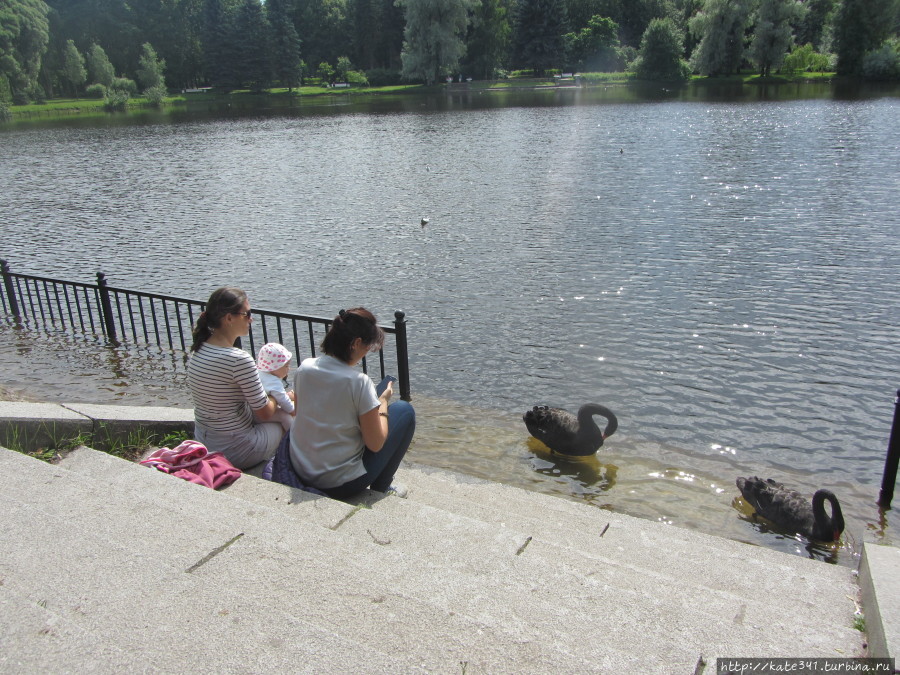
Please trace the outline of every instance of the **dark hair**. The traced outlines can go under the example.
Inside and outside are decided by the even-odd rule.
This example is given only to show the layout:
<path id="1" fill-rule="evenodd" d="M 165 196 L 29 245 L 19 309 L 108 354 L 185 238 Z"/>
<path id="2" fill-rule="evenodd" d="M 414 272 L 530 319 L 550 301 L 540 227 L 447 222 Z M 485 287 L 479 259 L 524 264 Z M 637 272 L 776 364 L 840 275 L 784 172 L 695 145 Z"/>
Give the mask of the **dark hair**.
<path id="1" fill-rule="evenodd" d="M 243 311 L 243 306 L 247 301 L 247 295 L 243 290 L 233 287 L 223 287 L 214 291 L 207 302 L 204 310 L 199 317 L 192 332 L 193 342 L 190 352 L 196 352 L 204 342 L 210 338 L 214 329 L 220 326 L 223 318 L 228 314 Z"/>
<path id="2" fill-rule="evenodd" d="M 384 332 L 377 324 L 376 317 L 365 308 L 360 307 L 347 310 L 341 310 L 334 320 L 321 344 L 322 350 L 327 354 L 348 363 L 351 357 L 351 344 L 356 338 L 360 338 L 364 344 L 372 348 L 380 349 L 384 341 Z"/>

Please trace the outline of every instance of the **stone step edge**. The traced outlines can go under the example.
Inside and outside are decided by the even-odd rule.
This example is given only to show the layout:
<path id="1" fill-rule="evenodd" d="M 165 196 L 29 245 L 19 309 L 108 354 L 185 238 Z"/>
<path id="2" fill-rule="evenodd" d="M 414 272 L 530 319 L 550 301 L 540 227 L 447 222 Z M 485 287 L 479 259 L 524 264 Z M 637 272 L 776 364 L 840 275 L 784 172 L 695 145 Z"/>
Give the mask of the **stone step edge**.
<path id="1" fill-rule="evenodd" d="M 397 504 L 408 503 L 412 507 L 414 503 L 418 513 L 422 514 L 422 508 L 445 512 L 444 516 L 436 515 L 435 528 L 444 527 L 447 518 L 452 517 L 454 521 L 468 521 L 473 523 L 473 529 L 483 530 L 482 535 L 490 542 L 489 530 L 502 534 L 507 541 L 517 542 L 514 548 L 526 546 L 533 541 L 532 548 L 541 542 L 541 550 L 555 551 L 557 556 L 570 561 L 579 560 L 585 562 L 606 560 L 611 564 L 620 565 L 622 556 L 615 548 L 615 541 L 612 537 L 617 531 L 624 532 L 617 523 L 605 542 L 590 551 L 580 546 L 572 546 L 550 538 L 543 538 L 527 528 L 508 527 L 504 525 L 421 503 L 389 497 L 384 504 L 391 505 L 395 499 Z M 230 487 L 235 487 L 243 483 L 252 487 L 249 491 L 245 490 L 243 496 L 249 494 L 252 503 L 283 510 L 290 505 L 283 501 L 271 501 L 271 493 L 282 494 L 291 488 L 245 475 Z M 626 564 L 632 573 L 640 574 L 663 581 L 672 577 L 673 569 L 662 567 L 658 565 Z M 335 530 L 340 523 L 354 513 L 347 504 L 319 497 L 313 497 L 307 493 L 299 491 L 304 499 L 314 498 L 316 504 L 326 504 L 339 505 L 344 510 L 336 515 L 340 520 L 322 523 L 321 520 L 315 523 Z M 130 462 L 106 455 L 101 452 L 86 448 L 82 450 L 94 463 L 102 462 L 115 468 L 127 468 Z M 741 548 L 748 545 L 726 540 L 717 540 L 720 545 L 727 543 L 727 552 L 714 547 L 715 539 L 705 535 L 705 543 L 709 544 L 708 551 L 726 560 L 731 559 L 729 552 L 736 547 Z M 649 521 L 624 516 L 626 525 L 638 525 L 652 528 L 655 524 Z M 311 512 L 310 509 L 293 510 L 287 509 L 291 516 L 307 520 Z M 714 579 L 706 579 L 699 585 L 712 592 L 721 585 Z M 766 558 L 779 558 L 785 554 L 761 549 L 754 552 Z M 493 489 L 500 485 L 478 479 L 479 484 L 487 489 Z M 585 504 L 581 509 L 592 513 L 598 510 Z M 365 518 L 371 514 L 362 511 L 356 518 Z M 547 502 L 559 501 L 551 496 L 545 496 Z M 376 503 L 371 515 L 375 516 L 379 510 Z M 524 497 L 532 494 L 522 490 L 520 494 Z M 665 527 L 665 535 L 670 535 L 672 531 Z M 243 499 L 242 492 L 233 497 Z M 229 488 L 222 491 L 222 494 L 229 494 Z M 351 526 L 351 531 L 356 530 L 352 526 L 353 521 L 348 521 Z M 831 571 L 827 569 L 818 569 L 819 572 Z M 146 467 L 133 466 L 139 470 Z M 469 477 L 459 476 L 467 481 Z M 682 556 L 675 556 L 680 561 Z M 797 576 L 794 571 L 790 576 Z M 511 490 L 510 486 L 502 486 Z M 619 536 L 618 541 L 624 541 Z"/>

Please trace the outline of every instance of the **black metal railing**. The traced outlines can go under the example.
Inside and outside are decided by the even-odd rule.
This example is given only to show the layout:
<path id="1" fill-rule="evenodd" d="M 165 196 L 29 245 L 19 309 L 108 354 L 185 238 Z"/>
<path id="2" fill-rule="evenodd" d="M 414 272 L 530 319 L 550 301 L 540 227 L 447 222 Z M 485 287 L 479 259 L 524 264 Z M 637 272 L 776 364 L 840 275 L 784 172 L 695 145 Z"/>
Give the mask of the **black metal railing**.
<path id="1" fill-rule="evenodd" d="M 97 284 L 73 282 L 11 272 L 6 260 L 0 260 L 3 282 L 0 294 L 4 313 L 20 325 L 51 331 L 60 331 L 87 338 L 102 336 L 111 347 L 118 347 L 123 344 L 146 344 L 181 353 L 186 357 L 192 340 L 192 326 L 206 304 L 202 301 L 113 287 L 108 284 L 104 273 L 97 272 Z M 267 342 L 279 342 L 293 351 L 297 363 L 304 352 L 316 356 L 316 345 L 321 342 L 333 319 L 253 308 L 254 320 L 248 338 L 249 345 L 237 344 L 255 356 L 257 349 Z M 388 336 L 393 336 L 395 350 L 382 349 L 377 355 L 378 371 L 383 378 L 387 372 L 396 372 L 401 399 L 410 401 L 411 395 L 405 313 L 396 311 L 393 324 L 379 324 Z M 370 357 L 362 362 L 364 373 L 371 368 Z"/>

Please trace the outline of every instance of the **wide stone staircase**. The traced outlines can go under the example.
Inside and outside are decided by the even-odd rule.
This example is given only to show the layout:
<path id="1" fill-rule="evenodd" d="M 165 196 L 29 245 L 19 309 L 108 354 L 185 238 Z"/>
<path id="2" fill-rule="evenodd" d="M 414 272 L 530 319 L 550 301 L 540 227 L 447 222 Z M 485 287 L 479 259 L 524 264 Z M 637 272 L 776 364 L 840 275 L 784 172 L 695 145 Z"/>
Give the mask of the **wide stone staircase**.
<path id="1" fill-rule="evenodd" d="M 0 448 L 0 673 L 261 673 L 268 672 L 313 673 L 716 673 L 716 657 L 853 657 L 863 655 L 865 635 L 852 627 L 860 590 L 852 570 L 606 511 L 587 505 L 421 466 L 404 465 L 397 477 L 409 487 L 408 499 L 367 494 L 351 505 L 246 476 L 219 492 L 86 448 L 79 448 L 55 465 Z"/>

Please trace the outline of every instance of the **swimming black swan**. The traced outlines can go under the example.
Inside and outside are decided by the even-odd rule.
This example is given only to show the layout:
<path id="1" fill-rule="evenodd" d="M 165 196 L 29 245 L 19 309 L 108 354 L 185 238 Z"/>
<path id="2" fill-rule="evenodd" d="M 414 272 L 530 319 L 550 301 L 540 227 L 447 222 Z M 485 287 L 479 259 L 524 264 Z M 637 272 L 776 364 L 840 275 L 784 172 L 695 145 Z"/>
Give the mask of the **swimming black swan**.
<path id="1" fill-rule="evenodd" d="M 588 456 L 593 454 L 603 445 L 604 439 L 610 436 L 616 431 L 618 424 L 616 416 L 607 408 L 598 404 L 584 404 L 579 410 L 577 416 L 563 409 L 538 406 L 524 413 L 523 419 L 529 432 L 556 453 L 572 456 Z M 593 415 L 603 415 L 608 421 L 606 428 L 602 432 L 593 419 Z"/>
<path id="2" fill-rule="evenodd" d="M 800 494 L 771 479 L 763 480 L 757 477 L 744 478 L 738 477 L 736 483 L 744 498 L 755 510 L 758 514 L 785 530 L 799 533 L 808 538 L 823 541 L 838 541 L 845 525 L 840 506 L 836 497 L 830 490 L 821 489 L 816 491 L 811 503 Z M 825 499 L 830 502 L 832 510 L 831 517 L 826 514 L 824 504 Z"/>

